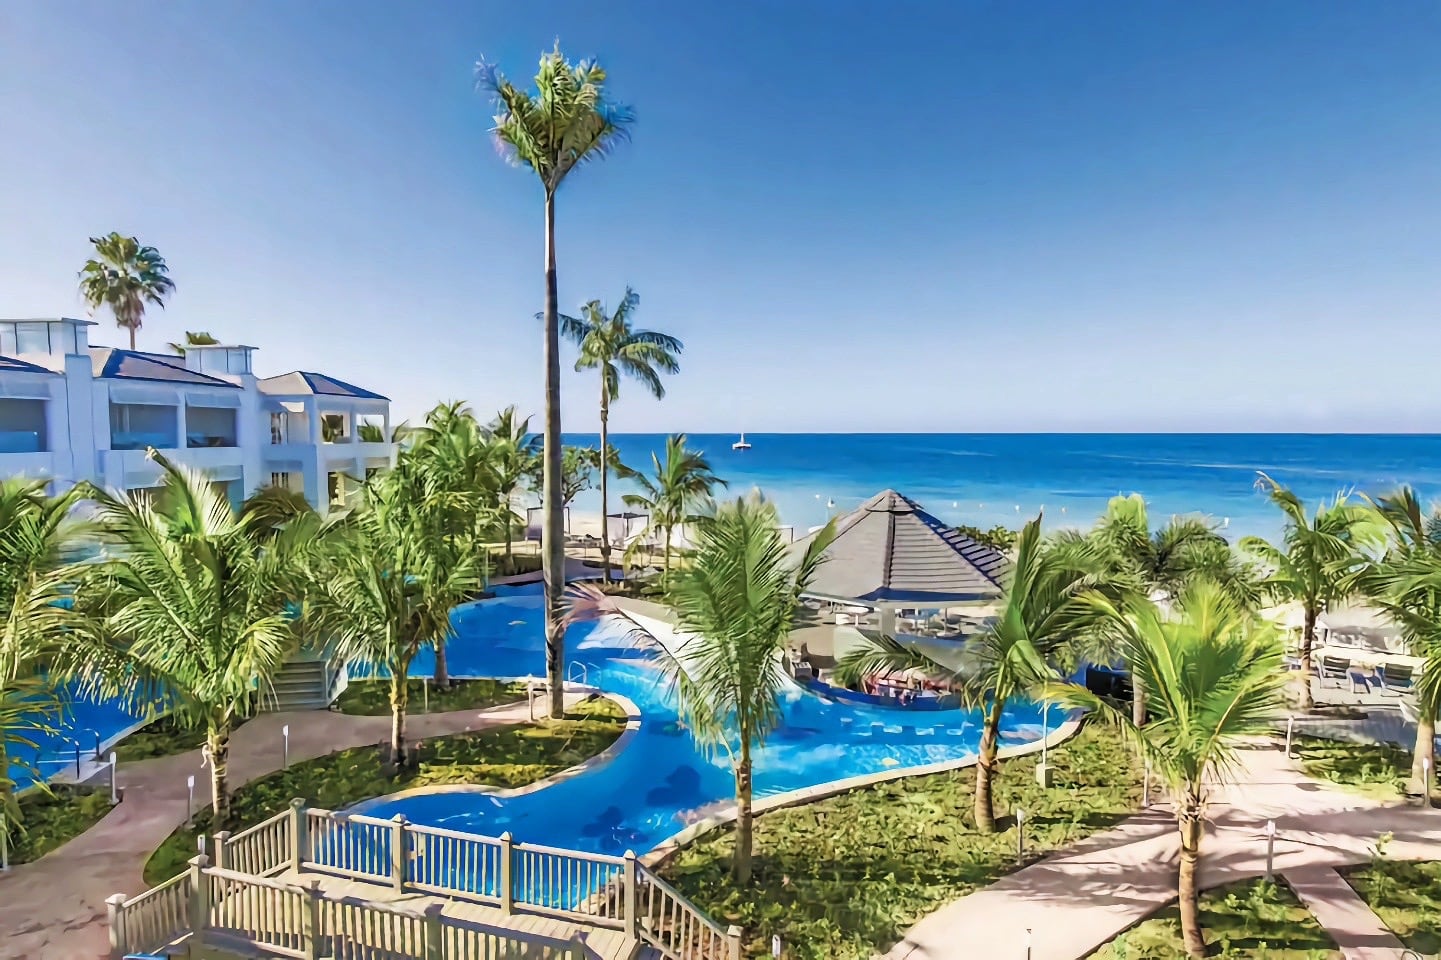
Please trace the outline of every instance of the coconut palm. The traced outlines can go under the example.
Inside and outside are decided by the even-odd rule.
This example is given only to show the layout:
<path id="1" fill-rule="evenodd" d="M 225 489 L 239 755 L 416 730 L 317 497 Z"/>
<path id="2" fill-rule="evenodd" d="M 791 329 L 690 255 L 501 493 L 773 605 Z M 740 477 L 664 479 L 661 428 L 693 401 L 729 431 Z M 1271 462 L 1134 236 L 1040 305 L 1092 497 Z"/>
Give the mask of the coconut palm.
<path id="1" fill-rule="evenodd" d="M 391 714 L 390 762 L 398 768 L 410 762 L 405 730 L 409 670 L 414 659 L 427 645 L 440 649 L 451 636 L 450 611 L 479 587 L 479 563 L 474 551 L 450 551 L 433 529 L 427 503 L 434 500 L 436 482 L 422 459 L 404 453 L 394 468 L 366 485 L 360 502 L 328 540 L 305 611 L 313 626 L 335 640 L 340 656 L 349 661 L 364 661 L 389 677 Z"/>
<path id="2" fill-rule="evenodd" d="M 782 720 L 781 695 L 789 679 L 782 659 L 804 591 L 834 534 L 830 525 L 814 536 L 799 559 L 791 554 L 774 506 L 757 493 L 722 505 L 699 527 L 692 563 L 668 583 L 664 601 L 675 610 L 675 627 L 682 641 L 672 654 L 599 587 L 573 586 L 570 620 L 584 620 L 610 616 L 625 625 L 631 636 L 661 651 L 676 693 L 680 717 L 699 745 L 726 756 L 734 774 L 737 822 L 733 872 L 738 883 L 749 883 L 751 873 L 753 753 Z"/>
<path id="3" fill-rule="evenodd" d="M 600 451 L 592 447 L 566 445 L 563 450 L 560 492 L 563 506 L 567 507 L 582 493 L 592 488 L 601 462 Z M 542 462 L 538 459 L 533 463 L 528 481 L 533 491 L 539 494 L 542 487 Z M 612 452 L 612 465 L 617 463 Z"/>
<path id="4" fill-rule="evenodd" d="M 1310 709 L 1313 703 L 1311 687 L 1313 649 L 1318 617 L 1327 607 L 1343 600 L 1356 589 L 1355 573 L 1362 561 L 1362 553 L 1382 543 L 1383 533 L 1374 513 L 1344 493 L 1320 504 L 1310 516 L 1300 498 L 1262 472 L 1257 481 L 1284 515 L 1285 526 L 1280 547 L 1258 537 L 1243 537 L 1239 545 L 1257 558 L 1265 572 L 1263 588 L 1274 601 L 1299 603 L 1303 613 L 1302 643 L 1300 653 L 1299 696 L 1302 709 Z"/>
<path id="5" fill-rule="evenodd" d="M 1132 741 L 1173 794 L 1181 850 L 1177 878 L 1183 941 L 1190 957 L 1205 957 L 1206 949 L 1199 922 L 1198 878 L 1209 785 L 1235 767 L 1239 745 L 1247 738 L 1268 733 L 1280 700 L 1284 678 L 1282 646 L 1274 627 L 1257 619 L 1217 586 L 1198 581 L 1182 593 L 1177 611 L 1168 616 L 1149 602 L 1123 609 L 1096 595 L 1090 602 L 1123 635 L 1126 659 L 1151 692 L 1151 721 L 1140 727 L 1126 710 L 1076 684 L 1054 684 L 1046 693 L 1062 703 L 1087 709 L 1113 723 Z"/>
<path id="6" fill-rule="evenodd" d="M 483 435 L 489 451 L 488 458 L 503 518 L 505 545 L 505 559 L 508 568 L 513 569 L 513 535 L 516 517 L 513 502 L 523 483 L 533 472 L 538 452 L 537 438 L 531 435 L 529 429 L 530 417 L 520 418 L 512 404 L 501 411 L 484 427 Z"/>
<path id="7" fill-rule="evenodd" d="M 493 130 L 497 144 L 510 162 L 528 167 L 539 179 L 544 195 L 545 236 L 544 248 L 545 290 L 543 321 L 545 376 L 544 474 L 542 539 L 547 647 L 547 675 L 551 692 L 551 712 L 558 716 L 563 709 L 564 632 L 561 607 L 564 588 L 564 550 L 563 509 L 558 496 L 562 464 L 558 303 L 555 245 L 555 196 L 560 185 L 576 167 L 607 156 L 625 138 L 633 118 L 629 110 L 610 102 L 605 95 L 607 72 L 595 61 L 568 62 L 560 51 L 558 40 L 553 51 L 541 56 L 534 93 L 515 88 L 494 66 L 482 60 L 476 66 L 477 88 L 492 96 L 497 110 Z"/>
<path id="8" fill-rule="evenodd" d="M 1435 741 L 1437 720 L 1441 713 L 1441 508 L 1425 512 L 1413 489 L 1405 487 L 1386 497 L 1371 501 L 1371 507 L 1391 531 L 1386 552 L 1363 566 L 1356 576 L 1357 586 L 1373 604 L 1388 613 L 1400 628 L 1410 650 L 1426 660 L 1416 684 L 1417 731 L 1413 751 L 1410 790 L 1425 797 L 1429 788 L 1428 771 L 1435 770 Z"/>
<path id="9" fill-rule="evenodd" d="M 959 670 L 942 665 L 921 651 L 884 636 L 844 657 L 838 665 L 838 675 L 848 683 L 860 677 L 893 671 L 916 670 L 958 688 L 967 704 L 982 711 L 981 737 L 978 747 L 974 812 L 978 831 L 988 834 L 996 830 L 992 793 L 1003 713 L 1010 700 L 1035 691 L 1058 676 L 1054 665 L 1067 654 L 1066 647 L 1087 634 L 1096 618 L 1088 598 L 1106 582 L 1106 557 L 1087 539 L 1044 540 L 1038 516 L 1023 527 L 1017 539 L 1015 558 L 994 623 L 971 639 Z"/>
<path id="10" fill-rule="evenodd" d="M 610 463 L 608 424 L 610 405 L 618 399 L 621 376 L 637 379 L 655 399 L 664 398 L 665 390 L 659 374 L 675 374 L 679 368 L 678 357 L 684 346 L 676 337 L 632 327 L 632 317 L 639 306 L 639 294 L 627 287 L 621 302 L 611 315 L 597 299 L 584 304 L 581 318 L 560 316 L 561 333 L 580 347 L 575 370 L 598 370 L 600 374 L 600 461 Z M 601 517 L 601 552 L 605 579 L 610 580 L 611 543 L 608 534 L 608 468 L 600 471 Z"/>
<path id="11" fill-rule="evenodd" d="M 178 343 L 172 342 L 167 345 L 171 351 L 181 356 L 185 356 L 187 347 L 217 345 L 220 341 L 207 332 L 186 331 L 184 343 Z"/>
<path id="12" fill-rule="evenodd" d="M 175 286 L 169 275 L 167 263 L 154 247 L 141 245 L 137 238 L 114 233 L 89 239 L 96 253 L 80 270 L 80 292 L 91 313 L 108 306 L 118 327 L 129 331 L 129 349 L 135 350 L 137 333 L 142 326 L 147 303 L 164 309 L 166 298 L 174 292 Z"/>
<path id="13" fill-rule="evenodd" d="M 687 448 L 685 434 L 677 434 L 667 437 L 664 460 L 651 453 L 653 476 L 634 472 L 629 478 L 640 487 L 640 493 L 623 495 L 623 503 L 646 510 L 648 519 L 646 528 L 636 540 L 635 545 L 648 541 L 657 533 L 663 538 L 663 572 L 668 579 L 670 571 L 672 537 L 675 529 L 682 526 L 695 517 L 698 510 L 710 500 L 716 486 L 728 486 L 726 481 L 717 477 L 702 452 Z"/>
<path id="14" fill-rule="evenodd" d="M 1197 517 L 1173 516 L 1166 525 L 1152 530 L 1145 500 L 1138 494 L 1111 498 L 1106 512 L 1090 534 L 1107 558 L 1108 573 L 1117 588 L 1132 593 L 1137 599 L 1175 601 L 1183 590 L 1201 577 L 1231 589 L 1237 599 L 1249 606 L 1259 600 L 1259 584 L 1210 521 Z M 1145 686 L 1132 675 L 1133 719 L 1139 725 L 1146 721 Z M 1104 653 L 1114 660 L 1115 645 L 1102 642 L 1099 647 L 1111 646 Z M 1100 631 L 1099 638 L 1114 637 L 1109 631 Z"/>
<path id="15" fill-rule="evenodd" d="M 239 514 L 204 474 L 173 464 L 153 450 L 150 455 L 163 470 L 159 491 L 119 495 L 96 493 L 102 529 L 122 547 L 114 557 L 84 570 L 76 597 L 106 616 L 109 629 L 135 663 L 138 676 L 153 678 L 167 690 L 180 724 L 205 732 L 214 814 L 221 823 L 229 817 L 228 765 L 229 736 L 236 723 L 253 712 L 259 698 L 267 694 L 271 678 L 299 642 L 291 606 L 305 593 L 302 562 L 315 543 L 322 522 L 312 511 L 275 528 L 273 515 L 261 509 Z"/>

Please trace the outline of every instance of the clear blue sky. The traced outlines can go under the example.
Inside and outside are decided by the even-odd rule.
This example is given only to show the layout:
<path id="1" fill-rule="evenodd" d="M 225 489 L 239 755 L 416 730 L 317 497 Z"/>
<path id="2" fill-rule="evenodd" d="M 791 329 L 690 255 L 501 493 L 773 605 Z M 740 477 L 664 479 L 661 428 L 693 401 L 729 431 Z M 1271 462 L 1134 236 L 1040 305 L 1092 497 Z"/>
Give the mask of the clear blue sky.
<path id="1" fill-rule="evenodd" d="M 686 340 L 685 368 L 662 405 L 628 394 L 615 413 L 615 430 L 1435 430 L 1441 422 L 1441 55 L 1441 8 L 1432 3 L 873 3 L 856 0 L 715 3 L 284 2 L 98 3 L 9 0 L 0 20 L 0 316 L 78 314 L 75 276 L 93 232 L 130 231 L 165 252 L 180 287 L 168 311 L 148 317 L 143 343 L 157 347 L 188 327 L 260 346 L 260 372 L 317 369 L 389 394 L 404 417 L 451 398 L 540 409 L 541 205 L 533 175 L 503 164 L 487 137 L 491 108 L 472 88 L 473 62 L 483 53 L 519 81 L 557 35 L 568 54 L 600 56 L 617 95 L 639 114 L 633 142 L 565 184 L 559 199 L 560 292 L 564 309 L 595 296 L 613 302 L 628 282 L 642 293 L 640 320 Z M 595 430 L 594 380 L 566 375 L 566 429 Z M 108 324 L 97 340 L 121 342 Z"/>

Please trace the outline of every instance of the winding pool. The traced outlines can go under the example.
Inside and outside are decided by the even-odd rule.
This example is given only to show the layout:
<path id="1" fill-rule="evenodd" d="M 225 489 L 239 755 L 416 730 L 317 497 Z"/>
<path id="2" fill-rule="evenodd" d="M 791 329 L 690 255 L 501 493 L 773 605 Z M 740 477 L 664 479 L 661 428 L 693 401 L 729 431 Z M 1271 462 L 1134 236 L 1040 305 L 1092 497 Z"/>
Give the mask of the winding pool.
<path id="1" fill-rule="evenodd" d="M 386 818 L 399 814 L 421 824 L 490 835 L 510 831 L 516 840 L 612 855 L 646 851 L 733 797 L 733 782 L 724 756 L 709 757 L 697 749 L 679 723 L 674 702 L 652 653 L 630 646 L 604 625 L 578 624 L 567 633 L 567 661 L 585 663 L 588 684 L 632 700 L 642 715 L 640 730 L 613 761 L 532 793 L 505 798 L 474 792 L 437 793 L 367 802 L 353 811 Z M 979 711 L 960 710 L 917 712 L 835 703 L 793 686 L 785 694 L 783 723 L 756 756 L 755 789 L 758 796 L 773 795 L 862 775 L 974 757 L 979 739 Z M 506 589 L 499 597 L 458 607 L 452 617 L 457 636 L 448 646 L 449 668 L 454 676 L 523 676 L 544 674 L 543 602 L 538 585 Z M 1028 702 L 1015 702 L 1004 712 L 1003 742 L 1028 742 L 1042 736 L 1041 708 Z M 411 676 L 431 671 L 432 659 L 418 657 Z"/>

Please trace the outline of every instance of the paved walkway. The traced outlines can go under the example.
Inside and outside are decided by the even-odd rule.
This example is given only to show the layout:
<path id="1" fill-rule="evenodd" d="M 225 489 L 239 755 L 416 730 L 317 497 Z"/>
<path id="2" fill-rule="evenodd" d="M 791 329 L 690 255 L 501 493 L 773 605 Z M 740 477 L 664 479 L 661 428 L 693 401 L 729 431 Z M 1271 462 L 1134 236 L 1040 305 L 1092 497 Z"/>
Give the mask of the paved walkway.
<path id="1" fill-rule="evenodd" d="M 196 775 L 197 803 L 209 802 L 208 770 L 202 769 L 199 749 L 179 755 L 121 764 L 117 779 L 125 800 L 88 831 L 34 863 L 18 866 L 0 880 L 0 958 L 45 958 L 49 960 L 89 960 L 108 956 L 105 898 L 117 893 L 134 895 L 144 891 L 143 866 L 150 853 L 187 819 L 186 776 Z M 263 714 L 242 726 L 232 738 L 228 768 L 231 790 L 281 767 L 282 724 L 290 724 L 290 756 L 293 763 L 351 747 L 378 743 L 389 736 L 390 717 L 363 717 L 323 711 Z M 528 706 L 521 703 L 481 711 L 469 710 L 407 717 L 407 732 L 412 740 L 528 721 Z"/>
<path id="2" fill-rule="evenodd" d="M 1404 946 L 1366 903 L 1333 867 L 1312 867 L 1288 871 L 1284 877 L 1287 883 L 1320 924 L 1328 931 L 1340 949 L 1344 960 L 1401 960 Z"/>
<path id="3" fill-rule="evenodd" d="M 887 960 L 959 960 L 1025 957 L 1029 929 L 1031 960 L 1078 960 L 1174 899 L 1178 844 L 1170 808 L 1159 805 L 1062 853 L 1022 869 L 921 919 L 887 955 Z M 1244 752 L 1235 782 L 1215 788 L 1203 855 L 1200 881 L 1205 889 L 1265 873 L 1265 821 L 1276 821 L 1275 870 L 1285 874 L 1369 861 L 1375 839 L 1386 831 L 1394 834 L 1386 855 L 1400 859 L 1441 859 L 1441 810 L 1382 805 L 1305 778 L 1275 745 L 1257 744 Z"/>

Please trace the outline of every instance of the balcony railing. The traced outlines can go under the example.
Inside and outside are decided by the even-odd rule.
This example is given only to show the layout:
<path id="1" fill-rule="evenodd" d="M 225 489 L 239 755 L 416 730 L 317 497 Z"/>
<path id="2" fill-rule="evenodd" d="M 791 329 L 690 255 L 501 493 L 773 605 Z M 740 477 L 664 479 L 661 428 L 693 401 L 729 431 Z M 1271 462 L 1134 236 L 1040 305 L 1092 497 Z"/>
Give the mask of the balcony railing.
<path id="1" fill-rule="evenodd" d="M 159 449 L 176 449 L 178 445 L 176 433 L 127 431 L 123 432 L 112 431 L 110 448 L 114 450 L 142 450 L 152 447 Z"/>
<path id="2" fill-rule="evenodd" d="M 12 430 L 0 430 L 0 454 L 7 453 L 35 453 L 46 452 L 44 444 L 38 431 Z"/>
<path id="3" fill-rule="evenodd" d="M 237 440 L 234 435 L 195 433 L 187 433 L 187 447 L 192 448 L 219 447 L 237 447 Z"/>

